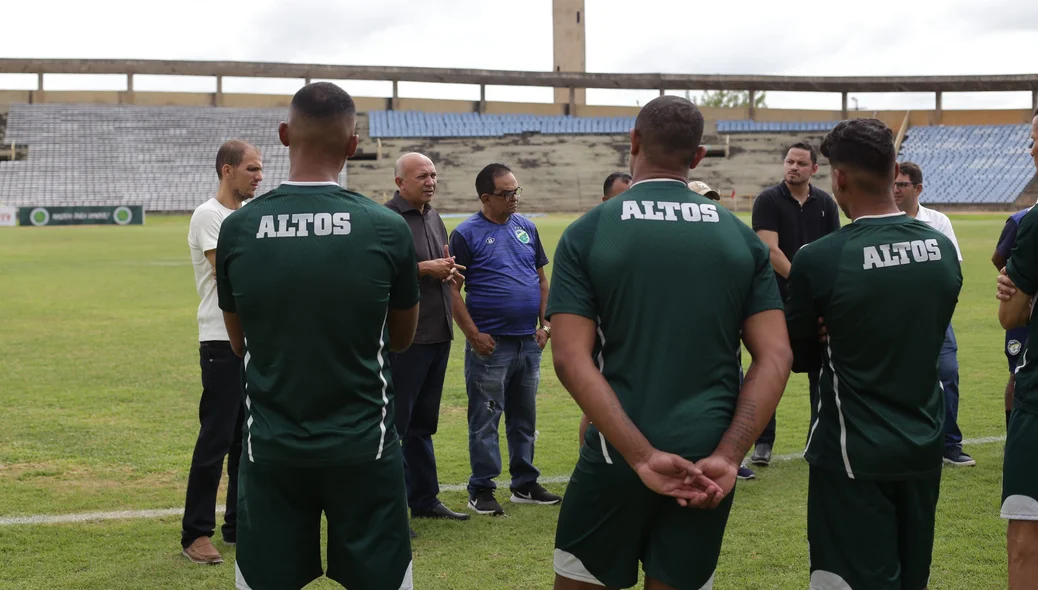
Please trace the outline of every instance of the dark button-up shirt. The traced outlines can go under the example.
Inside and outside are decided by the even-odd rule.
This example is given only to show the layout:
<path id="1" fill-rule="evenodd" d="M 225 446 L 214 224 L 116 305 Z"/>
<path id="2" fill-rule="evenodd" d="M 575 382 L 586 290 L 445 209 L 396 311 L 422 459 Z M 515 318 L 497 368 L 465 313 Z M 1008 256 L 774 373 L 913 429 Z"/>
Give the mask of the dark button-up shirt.
<path id="1" fill-rule="evenodd" d="M 763 191 L 754 202 L 752 213 L 752 230 L 757 231 L 764 230 L 777 232 L 779 248 L 791 263 L 799 248 L 841 228 L 838 207 L 834 199 L 826 192 L 812 185 L 809 186 L 809 195 L 803 205 L 794 197 L 784 181 Z M 781 294 L 785 298 L 786 279 L 775 273 Z"/>
<path id="2" fill-rule="evenodd" d="M 451 310 L 451 294 L 450 285 L 434 277 L 424 276 L 419 278 L 421 295 L 418 326 L 414 340 L 414 344 L 429 344 L 445 342 L 453 340 L 453 322 Z M 443 258 L 443 248 L 448 242 L 448 235 L 444 224 L 438 213 L 431 206 L 426 205 L 423 212 L 416 209 L 397 192 L 386 205 L 390 209 L 397 212 L 405 219 L 412 233 L 418 262 Z"/>

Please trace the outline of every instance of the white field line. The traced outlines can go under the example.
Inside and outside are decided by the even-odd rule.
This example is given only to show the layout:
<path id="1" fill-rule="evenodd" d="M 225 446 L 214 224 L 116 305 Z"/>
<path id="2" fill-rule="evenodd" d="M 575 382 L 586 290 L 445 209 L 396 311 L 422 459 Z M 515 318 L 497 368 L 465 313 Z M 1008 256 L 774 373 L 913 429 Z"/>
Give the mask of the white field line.
<path id="1" fill-rule="evenodd" d="M 0 526 L 25 525 L 58 524 L 90 522 L 110 520 L 152 518 L 160 518 L 174 516 L 182 516 L 184 508 L 169 508 L 165 509 L 137 510 L 106 512 L 94 512 L 58 515 L 38 515 L 11 517 L 0 517 Z M 995 436 L 972 439 L 967 439 L 962 442 L 964 446 L 991 444 L 1005 441 L 1006 436 Z M 803 452 L 791 454 L 777 455 L 772 458 L 772 462 L 784 462 L 802 459 Z M 566 483 L 570 480 L 568 475 L 538 478 L 540 482 L 551 484 Z M 441 491 L 452 492 L 466 491 L 466 484 L 447 484 L 439 486 Z M 216 514 L 222 514 L 224 508 L 216 507 Z"/>

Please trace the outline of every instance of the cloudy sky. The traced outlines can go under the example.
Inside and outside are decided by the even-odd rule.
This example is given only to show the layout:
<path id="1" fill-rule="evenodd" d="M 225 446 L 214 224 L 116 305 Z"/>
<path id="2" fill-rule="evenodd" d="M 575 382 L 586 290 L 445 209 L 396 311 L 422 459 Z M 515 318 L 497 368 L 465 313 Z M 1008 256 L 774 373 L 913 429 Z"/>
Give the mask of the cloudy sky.
<path id="1" fill-rule="evenodd" d="M 118 0 L 35 0 L 4 3 L 0 57 L 245 60 L 358 65 L 449 67 L 546 71 L 552 68 L 552 0 L 255 0 L 250 3 L 218 0 L 181 0 L 171 3 Z M 766 0 L 692 2 L 685 0 L 586 0 L 587 71 L 625 73 L 648 72 L 712 74 L 825 75 L 957 75 L 1038 73 L 1038 0 L 886 0 L 783 3 Z M 1028 108 L 1031 93 L 945 93 L 944 108 Z M 934 108 L 933 94 L 852 94 L 861 110 L 889 108 Z M 478 86 L 400 83 L 401 96 L 478 100 Z M 135 90 L 215 91 L 214 78 L 135 77 Z M 840 109 L 839 94 L 768 93 L 769 107 Z M 46 89 L 125 89 L 125 77 L 48 75 Z M 293 93 L 302 82 L 295 80 L 224 79 L 224 92 Z M 488 87 L 487 100 L 551 102 L 551 89 Z M 588 90 L 588 103 L 632 105 L 652 99 L 658 92 Z M 358 96 L 390 96 L 389 82 L 343 82 L 345 89 Z M 0 89 L 35 89 L 35 75 L 0 75 Z"/>

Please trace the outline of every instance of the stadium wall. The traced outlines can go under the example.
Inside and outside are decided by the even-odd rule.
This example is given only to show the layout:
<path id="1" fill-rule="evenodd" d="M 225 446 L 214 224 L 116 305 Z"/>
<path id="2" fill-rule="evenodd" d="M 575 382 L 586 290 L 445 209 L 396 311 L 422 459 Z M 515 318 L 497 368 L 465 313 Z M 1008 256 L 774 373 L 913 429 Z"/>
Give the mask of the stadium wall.
<path id="1" fill-rule="evenodd" d="M 377 160 L 352 160 L 347 163 L 350 188 L 381 202 L 390 198 L 394 190 L 393 177 L 395 160 L 404 153 L 414 151 L 425 153 L 434 161 L 440 174 L 436 208 L 445 212 L 473 212 L 477 206 L 473 184 L 476 173 L 489 162 L 502 162 L 512 168 L 524 190 L 522 206 L 525 211 L 568 212 L 586 210 L 601 201 L 603 180 L 611 172 L 629 170 L 629 140 L 626 134 L 565 135 L 530 133 L 501 137 L 477 138 L 381 138 L 379 148 L 382 158 Z M 689 175 L 690 179 L 702 180 L 719 191 L 726 206 L 739 210 L 747 210 L 761 190 L 780 181 L 785 148 L 794 141 L 807 140 L 818 146 L 823 133 L 787 133 L 732 134 L 730 141 L 731 158 L 716 157 L 706 158 Z M 829 166 L 821 155 L 814 183 L 829 191 Z M 704 137 L 704 143 L 718 147 L 724 141 L 709 122 Z M 371 139 L 362 139 L 361 146 L 365 151 L 374 151 Z M 367 128 L 367 117 L 362 114 L 358 121 L 359 128 Z"/>

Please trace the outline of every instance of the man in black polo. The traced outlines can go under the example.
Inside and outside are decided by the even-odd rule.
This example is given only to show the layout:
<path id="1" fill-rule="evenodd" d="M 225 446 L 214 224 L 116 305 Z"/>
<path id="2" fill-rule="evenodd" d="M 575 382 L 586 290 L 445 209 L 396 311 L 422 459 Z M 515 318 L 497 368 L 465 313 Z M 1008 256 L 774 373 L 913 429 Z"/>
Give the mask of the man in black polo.
<path id="1" fill-rule="evenodd" d="M 784 158 L 784 181 L 764 190 L 754 202 L 752 213 L 752 228 L 770 249 L 770 257 L 782 299 L 786 299 L 786 285 L 793 257 L 801 247 L 839 229 L 840 225 L 839 211 L 835 200 L 826 192 L 812 185 L 809 181 L 818 170 L 816 147 L 804 142 L 798 142 L 789 147 Z M 776 420 L 774 416 L 758 439 L 750 459 L 755 466 L 769 466 L 776 434 Z M 818 391 L 818 374 L 813 372 L 809 374 L 809 387 L 813 419 Z"/>
<path id="2" fill-rule="evenodd" d="M 390 365 L 396 393 L 395 404 L 395 423 L 402 445 L 409 507 L 413 518 L 443 518 L 466 521 L 470 515 L 451 511 L 437 498 L 439 491 L 432 436 L 436 432 L 443 385 L 453 336 L 450 284 L 466 267 L 454 264 L 454 259 L 445 252 L 448 234 L 440 216 L 429 204 L 436 192 L 437 174 L 433 161 L 420 153 L 406 153 L 397 160 L 394 179 L 398 189 L 386 206 L 402 215 L 411 230 L 416 250 L 421 295 L 418 325 L 413 345 L 403 353 L 390 353 Z"/>

